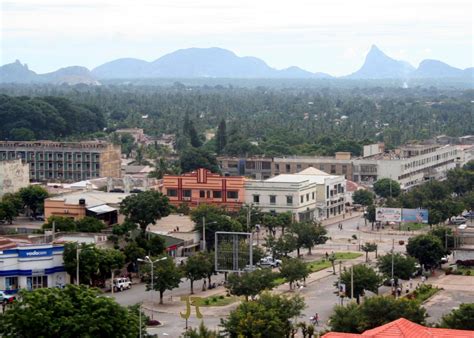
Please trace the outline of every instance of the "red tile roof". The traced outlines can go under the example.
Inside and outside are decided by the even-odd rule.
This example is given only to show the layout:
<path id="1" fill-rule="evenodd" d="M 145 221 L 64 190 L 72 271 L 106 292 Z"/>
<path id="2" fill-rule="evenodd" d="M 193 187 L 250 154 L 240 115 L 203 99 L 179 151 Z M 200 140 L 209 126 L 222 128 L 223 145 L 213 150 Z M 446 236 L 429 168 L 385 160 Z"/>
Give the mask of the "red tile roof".
<path id="1" fill-rule="evenodd" d="M 420 325 L 403 318 L 399 319 L 373 329 L 367 330 L 361 334 L 331 332 L 326 334 L 321 338 L 353 338 L 357 337 L 378 338 L 445 338 L 449 337 L 464 338 L 474 338 L 474 331 L 460 330 L 447 329 L 431 328 Z"/>

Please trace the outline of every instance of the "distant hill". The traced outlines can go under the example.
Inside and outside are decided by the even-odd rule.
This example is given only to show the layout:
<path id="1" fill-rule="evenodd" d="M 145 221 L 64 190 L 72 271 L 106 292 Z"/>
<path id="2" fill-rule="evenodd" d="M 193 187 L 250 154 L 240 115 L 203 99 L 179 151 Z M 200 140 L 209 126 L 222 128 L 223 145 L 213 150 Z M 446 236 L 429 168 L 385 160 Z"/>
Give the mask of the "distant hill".
<path id="1" fill-rule="evenodd" d="M 359 70 L 347 76 L 346 78 L 357 79 L 394 79 L 407 77 L 416 69 L 405 61 L 401 61 L 391 58 L 382 52 L 377 46 L 373 45 L 370 50 L 365 59 L 365 62 Z"/>
<path id="2" fill-rule="evenodd" d="M 429 60 L 423 60 L 420 64 L 418 68 L 411 75 L 411 77 L 416 78 L 447 78 L 462 77 L 464 74 L 464 70 L 456 68 L 437 60 L 433 60 L 427 59 Z"/>
<path id="3" fill-rule="evenodd" d="M 295 66 L 280 70 L 269 66 L 261 59 L 249 56 L 241 57 L 226 49 L 213 47 L 211 48 L 195 48 L 181 49 L 165 55 L 151 62 L 134 58 L 122 58 L 105 63 L 90 71 L 86 68 L 78 66 L 62 68 L 54 72 L 43 74 L 37 74 L 19 61 L 0 67 L 0 83 L 34 83 L 75 84 L 82 83 L 92 85 L 100 84 L 99 79 L 147 79 L 162 78 L 166 79 L 181 78 L 195 79 L 204 78 L 265 79 L 332 79 L 331 75 L 321 72 L 313 73 Z M 473 77 L 473 68 L 459 69 L 437 60 L 423 60 L 417 69 L 405 61 L 393 59 L 380 50 L 377 46 L 373 45 L 370 49 L 361 68 L 352 74 L 339 78 L 346 79 L 368 80 L 393 79 L 397 80 L 420 79 L 439 79 L 450 78 L 463 81 L 470 81 Z"/>
<path id="4" fill-rule="evenodd" d="M 296 67 L 291 67 L 284 70 L 277 70 L 267 65 L 263 60 L 253 57 L 240 57 L 228 50 L 212 47 L 214 48 L 193 48 L 183 49 L 167 54 L 152 62 L 148 62 L 136 59 L 120 59 L 106 63 L 93 69 L 92 74 L 99 78 L 107 79 L 116 78 L 205 78 L 207 77 L 218 78 L 316 78 L 321 77 L 321 75 L 312 73 Z"/>
<path id="5" fill-rule="evenodd" d="M 72 85 L 81 83 L 98 85 L 100 83 L 95 79 L 87 68 L 78 66 L 74 66 L 62 68 L 56 71 L 44 74 L 38 74 L 33 71 L 29 70 L 27 64 L 22 64 L 18 59 L 13 63 L 7 64 L 0 67 L 0 83 L 35 83 L 70 84 Z"/>

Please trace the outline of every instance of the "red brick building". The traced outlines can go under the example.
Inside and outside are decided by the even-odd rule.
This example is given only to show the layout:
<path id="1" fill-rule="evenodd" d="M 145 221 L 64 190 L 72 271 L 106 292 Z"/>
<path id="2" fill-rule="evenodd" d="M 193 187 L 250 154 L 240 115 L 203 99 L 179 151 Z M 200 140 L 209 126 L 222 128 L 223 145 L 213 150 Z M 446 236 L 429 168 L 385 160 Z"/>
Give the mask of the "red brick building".
<path id="1" fill-rule="evenodd" d="M 160 188 L 161 192 L 168 197 L 172 205 L 177 206 L 183 203 L 187 203 L 191 208 L 203 204 L 211 204 L 224 207 L 231 210 L 239 209 L 245 201 L 244 186 L 245 178 L 241 176 L 237 176 L 227 177 L 216 174 L 206 169 L 201 168 L 195 171 L 181 175 L 164 175 Z"/>

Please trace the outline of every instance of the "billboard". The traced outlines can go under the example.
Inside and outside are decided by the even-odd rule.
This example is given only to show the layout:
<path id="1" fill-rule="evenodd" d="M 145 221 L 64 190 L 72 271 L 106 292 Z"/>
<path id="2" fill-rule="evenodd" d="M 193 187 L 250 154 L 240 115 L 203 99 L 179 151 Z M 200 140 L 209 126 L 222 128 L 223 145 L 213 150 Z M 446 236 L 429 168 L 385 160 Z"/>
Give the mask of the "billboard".
<path id="1" fill-rule="evenodd" d="M 376 208 L 376 221 L 385 222 L 401 222 L 402 215 L 401 208 Z"/>
<path id="2" fill-rule="evenodd" d="M 428 210 L 426 209 L 402 209 L 402 222 L 410 223 L 408 222 L 417 223 L 423 223 L 427 224 L 428 222 Z"/>

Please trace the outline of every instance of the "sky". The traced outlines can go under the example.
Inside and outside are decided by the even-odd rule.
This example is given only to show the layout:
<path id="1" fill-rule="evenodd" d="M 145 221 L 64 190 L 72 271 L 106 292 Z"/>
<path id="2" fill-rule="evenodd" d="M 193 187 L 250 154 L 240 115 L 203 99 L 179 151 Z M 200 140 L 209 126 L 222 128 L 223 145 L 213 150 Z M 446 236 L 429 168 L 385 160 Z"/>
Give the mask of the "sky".
<path id="1" fill-rule="evenodd" d="M 1 0 L 0 30 L 0 64 L 10 63 L 18 59 L 38 73 L 50 72 L 64 66 L 81 65 L 91 69 L 105 62 L 124 57 L 132 57 L 150 61 L 178 49 L 193 47 L 219 47 L 231 50 L 240 56 L 254 56 L 262 59 L 271 66 L 280 69 L 295 65 L 315 73 L 320 71 L 339 76 L 354 72 L 361 66 L 370 47 L 374 44 L 391 57 L 407 61 L 416 66 L 424 59 L 437 59 L 459 68 L 472 67 L 474 62 L 473 19 L 473 5 L 471 0 L 288 0 L 132 0 Z"/>

